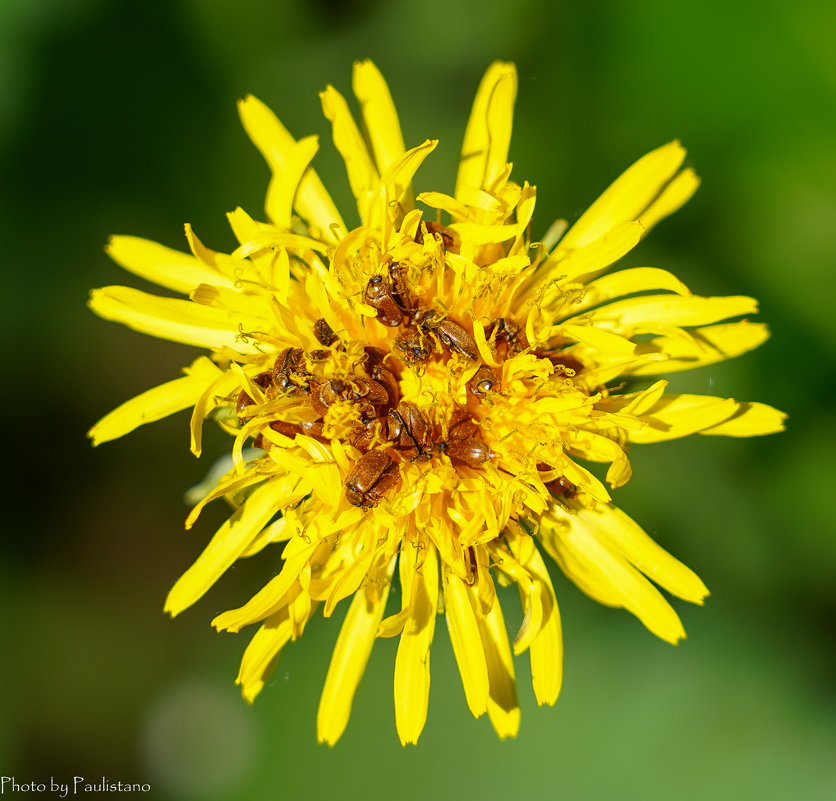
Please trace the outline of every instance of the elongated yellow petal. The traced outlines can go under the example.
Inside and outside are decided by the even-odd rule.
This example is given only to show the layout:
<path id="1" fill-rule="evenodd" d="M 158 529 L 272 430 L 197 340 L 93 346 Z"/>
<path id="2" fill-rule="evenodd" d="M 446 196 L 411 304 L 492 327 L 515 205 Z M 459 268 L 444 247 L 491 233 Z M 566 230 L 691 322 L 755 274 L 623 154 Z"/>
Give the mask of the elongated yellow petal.
<path id="1" fill-rule="evenodd" d="M 371 144 L 377 169 L 381 175 L 385 173 L 404 156 L 405 148 L 397 113 L 388 87 L 378 68 L 369 60 L 354 63 L 352 79 L 352 89 L 360 104 L 366 132 Z"/>
<path id="2" fill-rule="evenodd" d="M 615 226 L 604 235 L 582 246 L 570 251 L 559 249 L 541 265 L 538 275 L 543 285 L 556 280 L 561 284 L 576 281 L 583 281 L 612 265 L 638 244 L 644 232 L 643 225 L 634 221 L 625 221 Z M 560 298 L 562 294 L 558 287 L 546 287 L 543 299 L 544 305 L 549 305 Z"/>
<path id="3" fill-rule="evenodd" d="M 520 723 L 520 711 L 515 679 L 513 659 L 504 619 L 498 597 L 494 594 L 494 602 L 487 616 L 478 618 L 479 629 L 485 654 L 489 680 L 489 694 L 487 702 L 487 711 L 492 724 L 499 737 L 503 739 L 517 735 Z"/>
<path id="4" fill-rule="evenodd" d="M 552 543 L 558 553 L 570 554 L 570 560 L 559 560 L 560 568 L 579 566 L 582 571 L 579 581 L 571 571 L 566 573 L 582 590 L 591 585 L 594 589 L 593 597 L 612 599 L 640 619 L 647 628 L 662 639 L 675 644 L 686 635 L 677 615 L 659 592 L 612 546 L 604 542 L 585 521 L 578 517 L 564 517 L 564 526 L 554 538 Z"/>
<path id="5" fill-rule="evenodd" d="M 577 514 L 595 530 L 598 535 L 612 543 L 627 560 L 657 584 L 678 597 L 700 605 L 709 592 L 698 576 L 657 544 L 624 512 L 612 505 L 599 505 L 592 509 L 584 509 Z"/>
<path id="6" fill-rule="evenodd" d="M 219 631 L 225 630 L 235 633 L 244 627 L 267 617 L 280 605 L 296 581 L 304 565 L 308 562 L 318 543 L 307 544 L 300 536 L 289 542 L 282 555 L 284 562 L 281 572 L 270 581 L 248 602 L 240 608 L 222 613 L 212 621 L 212 625 Z"/>
<path id="7" fill-rule="evenodd" d="M 642 332 L 656 331 L 669 326 L 702 326 L 733 317 L 757 313 L 757 303 L 754 299 L 742 296 L 708 297 L 663 294 L 637 297 L 613 302 L 583 315 L 583 319 L 592 325 L 619 332 L 628 332 L 636 327 Z"/>
<path id="8" fill-rule="evenodd" d="M 263 688 L 267 679 L 272 672 L 282 649 L 291 638 L 292 626 L 289 616 L 289 609 L 285 607 L 276 613 L 261 626 L 251 640 L 244 653 L 236 681 L 242 688 L 242 695 L 251 704 Z"/>
<path id="9" fill-rule="evenodd" d="M 226 347 L 238 353 L 253 353 L 258 350 L 253 343 L 245 340 L 244 332 L 264 329 L 264 321 L 215 308 L 204 306 L 190 301 L 160 297 L 127 287 L 111 286 L 91 291 L 89 307 L 98 315 L 108 320 L 119 322 L 137 331 L 161 338 L 196 346 L 216 349 Z"/>
<path id="10" fill-rule="evenodd" d="M 665 335 L 640 343 L 636 347 L 637 356 L 652 353 L 665 357 L 655 361 L 641 363 L 624 371 L 634 375 L 653 375 L 692 369 L 735 357 L 757 347 L 769 338 L 769 330 L 765 324 L 744 320 L 734 323 L 726 323 L 689 330 L 686 338 L 679 331 L 674 335 Z"/>
<path id="11" fill-rule="evenodd" d="M 648 230 L 658 222 L 676 211 L 687 202 L 697 189 L 700 181 L 693 169 L 687 168 L 676 175 L 660 194 L 656 200 L 641 214 L 640 221 Z"/>
<path id="12" fill-rule="evenodd" d="M 268 217 L 278 226 L 283 229 L 291 229 L 293 205 L 304 175 L 319 147 L 317 136 L 309 136 L 298 141 L 286 152 L 284 162 L 273 165 L 273 174 L 268 188 L 265 206 Z"/>
<path id="13" fill-rule="evenodd" d="M 394 681 L 395 714 L 398 733 L 402 744 L 417 743 L 426 721 L 430 686 L 430 647 L 433 641 L 439 588 L 437 555 L 434 546 L 429 542 L 427 552 L 419 571 L 414 572 L 411 588 L 411 615 L 407 621 L 400 640 L 395 664 Z M 412 546 L 408 546 L 406 559 L 415 558 L 416 553 L 409 555 Z M 402 584 L 403 592 L 407 591 L 406 586 Z M 401 559 L 405 558 L 402 550 Z"/>
<path id="14" fill-rule="evenodd" d="M 276 513 L 281 508 L 300 499 L 310 490 L 306 487 L 300 488 L 298 480 L 287 479 L 268 481 L 253 491 L 243 506 L 222 525 L 201 555 L 176 583 L 167 596 L 164 609 L 174 617 L 199 599 L 235 561 Z"/>
<path id="15" fill-rule="evenodd" d="M 558 605 L 547 569 L 537 549 L 532 549 L 531 556 L 526 566 L 546 590 L 542 593 L 543 621 L 540 630 L 531 643 L 529 650 L 532 674 L 532 684 L 538 703 L 552 705 L 556 702 L 562 685 L 563 669 L 563 654 L 562 631 Z"/>
<path id="16" fill-rule="evenodd" d="M 334 143 L 345 163 L 350 185 L 356 200 L 361 220 L 365 222 L 369 219 L 371 203 L 377 188 L 379 176 L 369 154 L 364 140 L 352 116 L 344 97 L 333 87 L 329 85 L 320 95 L 324 115 L 332 124 L 332 134 Z"/>
<path id="17" fill-rule="evenodd" d="M 288 155 L 293 152 L 295 141 L 269 108 L 254 97 L 250 95 L 239 102 L 239 113 L 245 130 L 274 173 L 285 172 Z M 302 177 L 295 195 L 294 204 L 300 215 L 312 226 L 319 229 L 319 235 L 327 242 L 337 242 L 339 237 L 333 228 L 347 230 L 332 200 L 312 168 L 308 168 Z"/>
<path id="18" fill-rule="evenodd" d="M 643 267 L 617 271 L 597 279 L 587 285 L 580 300 L 572 305 L 572 313 L 596 306 L 606 301 L 626 295 L 651 290 L 666 289 L 683 296 L 690 296 L 691 294 L 687 287 L 672 274 L 666 270 L 648 267 Z"/>
<path id="19" fill-rule="evenodd" d="M 444 597 L 446 617 L 454 652 L 461 676 L 468 705 L 474 717 L 479 717 L 486 711 L 489 692 L 489 682 L 485 652 L 483 648 L 477 620 L 466 585 L 460 578 L 446 568 L 443 573 L 444 579 Z"/>
<path id="20" fill-rule="evenodd" d="M 639 219 L 673 178 L 685 158 L 685 151 L 677 140 L 657 149 L 646 155 L 628 169 L 595 201 L 566 234 L 558 246 L 558 250 L 581 247 L 605 235 L 616 226 L 626 221 Z M 648 219 L 653 219 L 652 213 Z"/>
<path id="21" fill-rule="evenodd" d="M 732 417 L 740 406 L 735 400 L 709 396 L 666 393 L 662 395 L 658 402 L 639 418 L 648 425 L 640 429 L 630 430 L 627 434 L 629 441 L 639 443 L 659 442 L 686 436 L 715 427 Z"/>
<path id="22" fill-rule="evenodd" d="M 384 612 L 394 565 L 394 560 L 384 573 L 383 587 L 376 591 L 369 583 L 355 594 L 343 624 L 332 656 L 318 710 L 317 729 L 319 741 L 333 745 L 339 738 L 347 725 L 354 696 L 372 649 L 377 629 Z"/>
<path id="23" fill-rule="evenodd" d="M 411 149 L 397 161 L 391 164 L 381 180 L 387 191 L 388 202 L 393 203 L 398 201 L 408 193 L 412 179 L 425 158 L 437 147 L 438 140 L 427 140 Z"/>
<path id="24" fill-rule="evenodd" d="M 144 392 L 119 406 L 96 423 L 88 433 L 94 446 L 120 437 L 147 423 L 156 421 L 195 404 L 214 377 L 205 370 L 198 370 L 191 374 L 168 382 Z M 221 373 L 205 356 L 195 362 L 207 363 L 217 375 Z"/>
<path id="25" fill-rule="evenodd" d="M 480 83 L 465 133 L 456 185 L 456 197 L 461 198 L 465 187 L 488 189 L 505 168 L 511 135 L 513 110 L 517 89 L 517 78 L 515 65 L 497 61 L 490 66 Z"/>
<path id="26" fill-rule="evenodd" d="M 161 286 L 186 294 L 199 284 L 203 283 L 231 287 L 235 284 L 231 279 L 199 260 L 194 255 L 174 250 L 149 240 L 131 236 L 111 236 L 105 251 L 111 258 L 126 270 Z"/>
<path id="27" fill-rule="evenodd" d="M 703 429 L 699 433 L 705 435 L 717 435 L 739 437 L 759 436 L 784 431 L 787 414 L 765 404 L 754 402 L 739 403 L 738 409 L 729 419 L 718 425 Z"/>

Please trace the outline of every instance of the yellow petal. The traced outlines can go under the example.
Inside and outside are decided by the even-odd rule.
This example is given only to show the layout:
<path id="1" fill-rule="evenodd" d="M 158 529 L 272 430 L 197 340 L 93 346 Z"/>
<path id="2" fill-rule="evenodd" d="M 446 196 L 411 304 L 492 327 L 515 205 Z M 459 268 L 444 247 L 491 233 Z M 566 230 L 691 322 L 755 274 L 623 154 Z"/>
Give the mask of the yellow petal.
<path id="1" fill-rule="evenodd" d="M 529 648 L 532 676 L 532 684 L 538 703 L 552 705 L 556 702 L 562 685 L 563 669 L 563 651 L 561 622 L 557 602 L 547 569 L 538 551 L 534 549 L 531 557 L 526 566 L 546 590 L 543 594 L 543 622 L 539 631 Z"/>
<path id="2" fill-rule="evenodd" d="M 296 142 L 272 112 L 260 101 L 250 95 L 239 102 L 239 113 L 245 130 L 274 173 L 282 173 Z M 308 224 L 319 229 L 320 238 L 332 243 L 336 242 L 340 236 L 331 227 L 336 227 L 346 231 L 345 226 L 333 202 L 313 169 L 308 168 L 299 183 L 294 202 L 295 207 Z"/>
<path id="3" fill-rule="evenodd" d="M 479 629 L 485 654 L 489 680 L 489 694 L 487 702 L 487 711 L 492 724 L 500 739 L 517 736 L 520 723 L 520 711 L 515 679 L 513 659 L 503 615 L 498 598 L 494 594 L 494 602 L 487 616 L 478 618 Z"/>
<path id="4" fill-rule="evenodd" d="M 664 335 L 638 344 L 636 348 L 637 355 L 656 353 L 664 355 L 664 359 L 643 363 L 625 371 L 635 375 L 652 375 L 692 369 L 734 357 L 757 347 L 769 338 L 767 325 L 744 320 L 734 323 L 725 323 L 688 330 L 689 337 L 683 337 L 679 331 L 674 335 Z"/>
<path id="5" fill-rule="evenodd" d="M 333 87 L 329 85 L 320 95 L 324 115 L 332 124 L 332 134 L 334 143 L 345 163 L 350 185 L 356 200 L 361 220 L 365 223 L 369 218 L 371 211 L 371 203 L 377 188 L 379 177 L 376 169 L 370 157 L 364 140 L 352 116 L 344 97 Z"/>
<path id="6" fill-rule="evenodd" d="M 639 418 L 648 425 L 640 429 L 630 430 L 627 434 L 629 441 L 637 443 L 658 442 L 688 436 L 706 429 L 712 428 L 729 419 L 735 414 L 740 405 L 732 399 L 708 396 L 666 393 L 662 395 L 658 402 Z"/>
<path id="7" fill-rule="evenodd" d="M 676 211 L 689 200 L 699 186 L 700 181 L 692 168 L 687 168 L 676 175 L 660 194 L 658 198 L 641 214 L 640 221 L 648 230 L 658 222 Z"/>
<path id="8" fill-rule="evenodd" d="M 613 546 L 605 542 L 581 517 L 565 515 L 562 521 L 563 526 L 556 533 L 551 544 L 560 555 L 567 554 L 569 559 L 557 559 L 560 566 L 575 583 L 585 592 L 588 586 L 593 588 L 592 598 L 605 598 L 635 615 L 651 632 L 674 645 L 686 635 L 677 615 L 663 597 Z M 581 570 L 577 580 L 573 568 Z"/>
<path id="9" fill-rule="evenodd" d="M 675 175 L 685 157 L 685 151 L 676 140 L 647 154 L 627 170 L 599 197 L 570 229 L 558 246 L 558 250 L 581 247 L 605 235 L 616 226 L 628 220 L 637 220 L 652 204 Z"/>
<path id="10" fill-rule="evenodd" d="M 633 520 L 617 507 L 610 505 L 598 505 L 594 508 L 581 510 L 578 515 L 596 531 L 598 535 L 610 541 L 627 560 L 657 584 L 676 596 L 691 602 L 701 604 L 709 592 L 696 574 L 653 541 Z"/>
<path id="11" fill-rule="evenodd" d="M 489 67 L 479 86 L 465 133 L 456 185 L 456 197 L 461 198 L 464 187 L 489 189 L 494 181 L 505 169 L 512 128 L 513 110 L 517 89 L 517 74 L 513 64 L 496 61 Z"/>
<path id="12" fill-rule="evenodd" d="M 291 637 L 292 629 L 288 608 L 285 607 L 270 618 L 260 627 L 250 642 L 244 653 L 236 681 L 242 688 L 242 694 L 247 701 L 252 703 L 263 688 L 267 679 L 272 672 L 282 649 Z"/>
<path id="13" fill-rule="evenodd" d="M 485 654 L 482 644 L 476 617 L 466 585 L 460 578 L 445 567 L 443 574 L 444 578 L 444 600 L 448 627 L 454 652 L 461 676 L 468 705 L 474 717 L 479 717 L 486 711 L 489 692 L 489 681 Z"/>
<path id="14" fill-rule="evenodd" d="M 620 358 L 632 356 L 636 350 L 637 346 L 629 340 L 617 334 L 597 328 L 592 325 L 585 325 L 568 323 L 557 326 L 553 329 L 555 333 L 564 335 L 570 339 L 588 346 L 595 352 L 612 355 Z"/>
<path id="15" fill-rule="evenodd" d="M 758 308 L 756 300 L 743 296 L 703 297 L 699 296 L 682 296 L 671 294 L 663 294 L 637 297 L 613 302 L 583 315 L 582 319 L 589 324 L 616 331 L 627 332 L 636 327 L 642 332 L 659 331 L 660 327 L 677 326 L 701 326 L 737 316 L 756 313 Z M 568 322 L 575 322 L 575 317 Z"/>
<path id="16" fill-rule="evenodd" d="M 393 203 L 400 200 L 409 191 L 412 179 L 425 158 L 437 147 L 438 140 L 427 140 L 411 149 L 398 160 L 392 164 L 383 176 L 381 180 L 387 191 L 388 202 Z"/>
<path id="17" fill-rule="evenodd" d="M 352 89 L 360 104 L 366 132 L 371 144 L 378 172 L 382 175 L 403 158 L 405 151 L 403 138 L 396 110 L 388 87 L 378 68 L 369 60 L 354 63 L 352 79 Z"/>
<path id="18" fill-rule="evenodd" d="M 586 286 L 581 299 L 572 306 L 573 313 L 596 306 L 606 301 L 626 295 L 651 290 L 666 289 L 683 296 L 692 295 L 687 287 L 671 273 L 662 269 L 647 267 L 621 270 L 594 280 Z"/>
<path id="19" fill-rule="evenodd" d="M 428 549 L 420 570 L 415 571 L 411 587 L 411 614 L 402 633 L 397 653 L 394 676 L 394 689 L 396 724 L 401 744 L 417 743 L 426 721 L 430 686 L 430 648 L 434 634 L 438 593 L 438 565 L 436 551 L 432 544 L 428 542 Z M 407 546 L 406 559 L 414 559 L 417 554 L 411 546 Z M 403 549 L 400 559 L 406 558 Z"/>
<path id="20" fill-rule="evenodd" d="M 201 283 L 230 287 L 234 287 L 235 282 L 190 254 L 171 249 L 150 240 L 129 236 L 111 236 L 106 249 L 107 254 L 124 269 L 161 286 L 186 294 Z"/>
<path id="21" fill-rule="evenodd" d="M 122 436 L 147 423 L 156 421 L 195 404 L 215 375 L 221 372 L 205 357 L 201 357 L 193 364 L 198 367 L 189 375 L 168 382 L 144 392 L 119 406 L 96 423 L 88 433 L 95 446 Z M 209 370 L 205 369 L 208 364 Z"/>
<path id="22" fill-rule="evenodd" d="M 319 148 L 318 137 L 308 136 L 294 143 L 288 150 L 282 163 L 274 165 L 265 203 L 265 209 L 269 219 L 282 229 L 291 229 L 292 213 L 295 199 L 305 173 Z"/>
<path id="23" fill-rule="evenodd" d="M 309 491 L 308 487 L 300 487 L 296 478 L 268 481 L 253 492 L 246 501 L 218 530 L 208 545 L 192 566 L 185 572 L 170 591 L 166 600 L 164 610 L 174 616 L 186 609 L 199 599 L 236 560 L 255 538 L 261 530 L 281 508 L 304 497 Z"/>
<path id="24" fill-rule="evenodd" d="M 248 602 L 240 608 L 224 612 L 212 621 L 212 625 L 219 631 L 225 630 L 235 633 L 244 627 L 267 617 L 274 612 L 294 585 L 302 569 L 308 562 L 314 551 L 318 547 L 318 543 L 307 544 L 300 536 L 290 541 L 283 551 L 282 558 L 284 562 L 280 573 L 271 580 Z"/>
<path id="25" fill-rule="evenodd" d="M 785 429 L 786 414 L 768 405 L 755 402 L 745 402 L 739 404 L 738 410 L 730 418 L 719 425 L 704 429 L 698 433 L 705 435 L 716 435 L 740 437 L 758 436 L 780 432 Z"/>
<path id="26" fill-rule="evenodd" d="M 571 250 L 564 249 L 562 245 L 541 266 L 538 271 L 538 279 L 544 284 L 558 280 L 561 284 L 574 281 L 584 281 L 618 261 L 638 244 L 645 230 L 640 223 L 633 221 L 625 221 L 615 226 L 604 235 L 584 245 Z M 559 287 L 547 287 L 543 297 L 543 303 L 548 306 L 563 296 Z"/>
<path id="27" fill-rule="evenodd" d="M 384 612 L 394 565 L 394 560 L 390 565 L 382 588 L 378 591 L 373 590 L 372 583 L 368 583 L 355 594 L 343 624 L 332 656 L 319 706 L 317 720 L 318 741 L 333 745 L 339 738 L 347 725 L 354 696 L 372 649 L 377 629 Z"/>
<path id="28" fill-rule="evenodd" d="M 127 287 L 111 286 L 91 291 L 89 307 L 97 314 L 105 319 L 118 322 L 142 333 L 190 345 L 216 349 L 227 347 L 238 353 L 254 353 L 258 350 L 251 341 L 247 340 L 244 332 L 262 330 L 266 327 L 264 321 L 215 308 L 204 306 L 190 301 L 160 297 Z"/>

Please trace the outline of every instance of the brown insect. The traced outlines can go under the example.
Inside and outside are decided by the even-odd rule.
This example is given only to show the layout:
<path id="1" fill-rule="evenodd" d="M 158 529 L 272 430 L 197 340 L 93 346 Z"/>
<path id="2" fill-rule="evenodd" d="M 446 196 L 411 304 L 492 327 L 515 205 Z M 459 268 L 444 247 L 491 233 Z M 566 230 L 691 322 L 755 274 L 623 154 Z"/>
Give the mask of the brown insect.
<path id="1" fill-rule="evenodd" d="M 550 352 L 552 353 L 537 354 L 539 357 L 548 359 L 556 369 L 560 365 L 564 368 L 570 369 L 574 371 L 574 375 L 577 375 L 583 371 L 583 364 L 575 358 L 567 354 L 560 352 Z M 556 374 L 565 373 L 565 370 L 555 370 Z"/>
<path id="2" fill-rule="evenodd" d="M 413 328 L 411 328 L 396 337 L 393 343 L 393 349 L 398 356 L 405 362 L 412 365 L 428 361 L 432 352 L 431 341 L 419 331 Z"/>
<path id="3" fill-rule="evenodd" d="M 403 323 L 405 316 L 412 314 L 412 306 L 404 270 L 399 264 L 390 266 L 390 278 L 379 275 L 372 277 L 366 285 L 364 293 L 364 301 L 377 310 L 377 320 L 387 327 L 397 327 Z"/>
<path id="4" fill-rule="evenodd" d="M 569 481 L 566 477 L 561 475 L 555 479 L 545 483 L 546 488 L 555 496 L 570 499 L 576 497 L 578 489 L 576 485 Z"/>
<path id="5" fill-rule="evenodd" d="M 278 354 L 274 365 L 273 378 L 273 383 L 281 392 L 288 393 L 296 389 L 300 389 L 306 392 L 310 392 L 310 374 L 306 367 L 305 360 L 305 354 L 301 348 L 288 348 L 283 350 Z"/>
<path id="6" fill-rule="evenodd" d="M 395 449 L 403 452 L 403 457 L 412 460 L 422 457 L 429 458 L 433 447 L 431 424 L 428 416 L 414 404 L 407 402 L 401 402 L 396 409 L 389 412 L 387 419 L 387 434 Z"/>
<path id="7" fill-rule="evenodd" d="M 376 506 L 386 492 L 394 488 L 401 481 L 398 467 L 387 453 L 380 451 L 370 451 L 362 456 L 355 465 L 353 470 L 347 477 L 344 484 L 346 498 L 352 505 L 364 508 L 370 508 Z"/>
<path id="8" fill-rule="evenodd" d="M 488 341 L 497 344 L 506 343 L 510 354 L 520 353 L 526 350 L 530 346 L 523 327 L 506 318 L 498 318 L 486 328 L 485 333 Z"/>
<path id="9" fill-rule="evenodd" d="M 421 330 L 427 334 L 434 333 L 442 343 L 452 350 L 456 351 L 475 361 L 478 357 L 478 350 L 475 342 L 472 337 L 464 328 L 444 317 L 439 317 L 435 311 L 426 311 L 415 321 Z"/>
<path id="10" fill-rule="evenodd" d="M 367 420 L 377 416 L 376 407 L 385 405 L 389 399 L 386 389 L 377 381 L 362 378 L 350 380 L 341 378 L 335 378 L 316 385 L 311 394 L 311 406 L 318 415 L 325 415 L 329 407 L 340 401 L 360 404 L 362 417 Z"/>
<path id="11" fill-rule="evenodd" d="M 423 245 L 425 237 L 423 227 L 426 226 L 426 231 L 429 236 L 439 235 L 446 250 L 450 250 L 454 252 L 458 252 L 451 232 L 445 227 L 439 223 L 428 221 L 424 221 L 418 228 L 415 237 L 415 242 Z"/>
<path id="12" fill-rule="evenodd" d="M 251 414 L 245 416 L 243 412 L 246 407 L 254 405 L 254 401 L 247 392 L 241 391 L 237 398 L 236 405 L 236 413 L 240 424 L 243 424 L 245 419 L 252 416 Z M 254 383 L 264 389 L 270 386 L 272 379 L 272 372 L 268 371 L 260 374 L 253 378 Z"/>
<path id="13" fill-rule="evenodd" d="M 489 447 L 478 438 L 480 429 L 466 409 L 460 408 L 455 411 L 448 426 L 448 441 L 444 443 L 439 443 L 439 447 L 452 461 L 462 463 L 473 468 L 477 468 L 489 460 L 493 455 Z"/>
<path id="14" fill-rule="evenodd" d="M 483 365 L 476 373 L 467 384 L 469 391 L 478 398 L 484 397 L 490 393 L 499 391 L 500 387 L 500 383 L 495 371 Z"/>
<path id="15" fill-rule="evenodd" d="M 338 338 L 331 327 L 324 318 L 320 318 L 315 322 L 313 330 L 314 335 L 319 343 L 324 346 L 327 347 L 334 343 Z"/>

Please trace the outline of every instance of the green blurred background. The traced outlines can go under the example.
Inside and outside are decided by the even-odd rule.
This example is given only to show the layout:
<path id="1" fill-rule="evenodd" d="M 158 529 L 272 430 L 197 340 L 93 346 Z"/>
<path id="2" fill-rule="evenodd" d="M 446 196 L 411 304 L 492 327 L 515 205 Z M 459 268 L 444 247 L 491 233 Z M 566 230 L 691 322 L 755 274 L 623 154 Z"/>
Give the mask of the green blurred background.
<path id="1" fill-rule="evenodd" d="M 830 395 L 834 388 L 836 256 L 836 6 L 826 2 L 763 3 L 711 0 L 563 3 L 544 0 L 449 2 L 190 0 L 5 0 L 0 6 L 0 224 L 4 252 L 7 432 L 10 441 L 0 589 L 4 622 L 0 772 L 19 781 L 86 778 L 147 782 L 158 799 L 363 798 L 772 799 L 836 797 L 834 458 L 836 429 Z M 663 545 L 695 569 L 713 592 L 703 609 L 677 603 L 690 637 L 676 649 L 657 640 L 625 612 L 601 608 L 555 574 L 565 629 L 564 693 L 555 708 L 536 707 L 526 658 L 516 660 L 524 722 L 517 740 L 499 743 L 485 719 L 474 721 L 467 710 L 444 625 L 437 628 L 429 720 L 419 748 L 401 749 L 393 726 L 392 673 L 396 641 L 378 641 L 343 740 L 333 749 L 315 744 L 315 709 L 340 619 L 315 620 L 301 642 L 288 647 L 271 682 L 253 708 L 244 704 L 232 683 L 247 636 L 218 635 L 208 625 L 214 613 L 240 604 L 277 567 L 268 555 L 240 564 L 196 607 L 173 622 L 162 615 L 162 598 L 220 521 L 224 509 L 213 509 L 193 532 L 183 533 L 183 491 L 201 478 L 225 440 L 217 435 L 200 463 L 188 453 L 187 415 L 179 415 L 92 451 L 83 434 L 98 417 L 128 397 L 174 376 L 193 352 L 98 320 L 84 308 L 87 288 L 118 282 L 148 288 L 110 263 L 102 249 L 109 233 L 132 233 L 185 249 L 181 225 L 188 220 L 211 248 L 233 247 L 223 214 L 239 204 L 259 216 L 267 170 L 238 125 L 234 100 L 251 91 L 273 107 L 295 135 L 321 134 L 318 169 L 344 209 L 350 193 L 315 94 L 330 81 L 347 94 L 353 59 L 373 58 L 389 80 L 409 146 L 436 136 L 442 143 L 419 174 L 418 188 L 450 191 L 469 105 L 483 69 L 496 57 L 517 62 L 520 78 L 512 156 L 515 177 L 538 185 L 535 235 L 561 215 L 573 220 L 621 170 L 658 144 L 681 137 L 704 183 L 696 197 L 624 261 L 670 268 L 701 294 L 752 294 L 774 335 L 757 353 L 674 380 L 674 387 L 771 403 L 790 413 L 788 432 L 754 441 L 701 438 L 633 450 L 634 480 L 615 496 Z"/>

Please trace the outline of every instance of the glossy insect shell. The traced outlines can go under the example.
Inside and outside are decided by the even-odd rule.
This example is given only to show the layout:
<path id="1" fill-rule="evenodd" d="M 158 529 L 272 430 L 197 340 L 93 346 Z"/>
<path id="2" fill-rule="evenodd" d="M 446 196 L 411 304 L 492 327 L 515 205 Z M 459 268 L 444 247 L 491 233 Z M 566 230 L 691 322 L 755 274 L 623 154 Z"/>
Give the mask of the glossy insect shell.
<path id="1" fill-rule="evenodd" d="M 429 221 L 424 221 L 419 227 L 414 240 L 419 244 L 423 244 L 424 240 L 424 236 L 423 227 L 426 226 L 427 234 L 432 237 L 437 234 L 441 237 L 445 249 L 456 252 L 455 243 L 451 232 L 445 227 L 439 223 Z"/>
<path id="2" fill-rule="evenodd" d="M 319 318 L 314 325 L 314 335 L 319 343 L 324 346 L 327 347 L 334 343 L 338 338 L 331 327 L 324 318 Z"/>
<path id="3" fill-rule="evenodd" d="M 376 505 L 381 499 L 384 493 L 395 486 L 400 480 L 397 465 L 393 464 L 391 457 L 383 451 L 370 451 L 362 456 L 355 465 L 352 471 L 345 480 L 345 492 L 347 500 L 353 505 L 364 508 L 370 508 Z"/>
<path id="4" fill-rule="evenodd" d="M 494 371 L 487 367 L 483 366 L 476 373 L 467 384 L 468 389 L 473 395 L 479 398 L 486 396 L 490 392 L 494 392 L 498 391 L 500 387 L 500 383 Z"/>
<path id="5" fill-rule="evenodd" d="M 478 468 L 490 459 L 492 454 L 490 448 L 484 443 L 476 439 L 468 439 L 460 441 L 449 442 L 446 449 L 447 454 L 451 460 L 461 462 L 470 467 L 474 468 Z"/>
<path id="6" fill-rule="evenodd" d="M 410 364 L 417 364 L 428 360 L 432 352 L 431 342 L 415 330 L 409 330 L 398 336 L 394 341 L 393 346 L 394 351 L 406 362 Z"/>
<path id="7" fill-rule="evenodd" d="M 387 419 L 388 438 L 393 442 L 395 448 L 402 452 L 405 458 L 412 459 L 429 454 L 432 449 L 431 425 L 428 416 L 414 404 L 407 402 L 401 402 L 396 409 L 390 412 Z"/>
<path id="8" fill-rule="evenodd" d="M 576 485 L 568 480 L 564 475 L 559 477 L 545 484 L 546 488 L 555 496 L 570 499 L 576 497 L 578 489 Z"/>
<path id="9" fill-rule="evenodd" d="M 403 321 L 403 313 L 396 299 L 393 295 L 393 284 L 381 276 L 374 276 L 367 283 L 364 294 L 365 302 L 377 310 L 377 318 L 379 322 L 388 327 L 398 327 Z"/>

